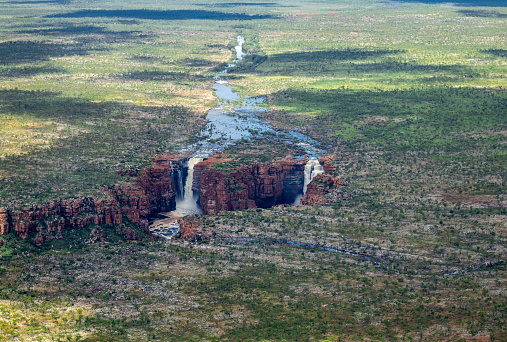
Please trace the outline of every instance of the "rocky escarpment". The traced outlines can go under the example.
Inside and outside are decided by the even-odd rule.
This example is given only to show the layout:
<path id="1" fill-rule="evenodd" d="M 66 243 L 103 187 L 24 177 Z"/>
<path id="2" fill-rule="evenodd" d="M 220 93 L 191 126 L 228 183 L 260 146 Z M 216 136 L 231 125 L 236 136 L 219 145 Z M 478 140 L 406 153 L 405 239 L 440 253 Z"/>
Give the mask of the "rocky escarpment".
<path id="1" fill-rule="evenodd" d="M 339 188 L 349 185 L 343 180 L 332 176 L 328 174 L 321 174 L 317 175 L 307 187 L 307 192 L 301 199 L 300 203 L 303 205 L 318 205 L 328 203 L 334 203 L 343 198 L 347 198 L 349 196 Z"/>
<path id="2" fill-rule="evenodd" d="M 39 245 L 48 240 L 61 238 L 63 230 L 69 228 L 82 228 L 91 224 L 98 225 L 118 226 L 117 232 L 127 239 L 138 239 L 135 233 L 123 224 L 128 220 L 138 225 L 147 231 L 149 217 L 157 212 L 175 210 L 175 190 L 170 163 L 175 158 L 164 156 L 154 158 L 154 165 L 138 173 L 132 184 L 126 185 L 118 185 L 104 190 L 108 198 L 98 199 L 94 198 L 58 199 L 44 205 L 34 205 L 15 209 L 0 208 L 0 232 L 3 236 L 13 230 L 20 236 L 25 239 L 33 232 L 37 232 L 34 242 Z"/>
<path id="3" fill-rule="evenodd" d="M 210 166 L 218 162 L 216 158 L 211 158 L 194 166 L 194 173 L 199 173 L 199 184 L 200 204 L 204 214 L 213 214 L 221 210 L 234 210 L 249 209 L 258 207 L 265 208 L 279 204 L 292 203 L 303 185 L 305 161 L 284 161 L 270 165 L 261 163 L 241 166 L 238 170 L 228 173 L 219 171 Z"/>
<path id="4" fill-rule="evenodd" d="M 104 189 L 105 198 L 57 199 L 49 203 L 18 208 L 0 208 L 0 234 L 5 235 L 12 230 L 25 239 L 32 235 L 36 245 L 42 245 L 45 241 L 62 238 L 66 229 L 73 228 L 82 228 L 92 225 L 96 225 L 90 234 L 89 241 L 104 241 L 105 233 L 100 226 L 115 227 L 116 233 L 129 240 L 137 240 L 141 239 L 129 223 L 137 225 L 148 233 L 149 218 L 158 213 L 171 211 L 176 208 L 176 192 L 174 178 L 185 157 L 158 156 L 153 160 L 154 166 L 137 172 L 137 176 L 128 184 L 118 185 Z M 194 185 L 197 189 L 200 197 L 200 204 L 205 214 L 213 214 L 221 210 L 229 211 L 256 208 L 266 208 L 281 204 L 292 204 L 303 187 L 306 160 L 297 160 L 283 161 L 273 164 L 258 163 L 249 165 L 244 165 L 231 172 L 221 171 L 213 166 L 224 161 L 219 157 L 206 160 L 194 166 Z M 306 195 L 302 198 L 301 203 L 313 205 L 335 202 L 338 198 L 346 196 L 339 188 L 347 184 L 343 181 L 326 174 L 317 176 L 308 186 Z M 194 218 L 185 218 L 180 221 L 181 235 L 185 238 L 192 238 L 202 233 L 200 222 Z M 325 159 L 320 159 L 327 173 L 333 170 Z M 132 172 L 125 175 L 132 178 Z"/>
<path id="5" fill-rule="evenodd" d="M 9 213 L 7 209 L 5 208 L 0 208 L 0 235 L 4 235 L 9 233 L 10 226 L 9 223 Z"/>

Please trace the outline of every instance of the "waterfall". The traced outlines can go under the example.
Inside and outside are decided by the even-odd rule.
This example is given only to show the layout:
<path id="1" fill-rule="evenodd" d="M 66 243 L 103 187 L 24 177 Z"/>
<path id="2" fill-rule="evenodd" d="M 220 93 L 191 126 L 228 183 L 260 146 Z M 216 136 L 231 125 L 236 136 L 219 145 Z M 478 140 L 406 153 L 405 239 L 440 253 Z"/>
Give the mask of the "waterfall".
<path id="1" fill-rule="evenodd" d="M 183 211 L 187 214 L 193 214 L 201 212 L 197 204 L 198 197 L 194 196 L 192 188 L 193 184 L 194 166 L 199 162 L 203 161 L 203 158 L 198 158 L 194 157 L 189 159 L 188 164 L 188 170 L 186 179 L 185 184 L 183 190 L 183 200 L 176 202 L 177 210 Z"/>
<path id="2" fill-rule="evenodd" d="M 171 176 L 174 182 L 177 201 L 181 201 L 183 197 L 184 188 L 183 187 L 183 171 L 181 165 L 178 163 L 173 163 L 173 161 L 170 161 L 171 172 Z"/>
<path id="3" fill-rule="evenodd" d="M 177 193 L 179 198 L 182 199 L 183 197 L 183 171 L 182 169 L 178 167 L 177 170 L 177 189 L 178 189 Z"/>
<path id="4" fill-rule="evenodd" d="M 313 157 L 308 160 L 308 161 L 305 166 L 304 174 L 305 174 L 303 190 L 303 194 L 305 194 L 306 193 L 308 184 L 319 174 L 323 174 L 324 172 L 323 168 L 317 158 Z"/>
<path id="5" fill-rule="evenodd" d="M 294 202 L 295 205 L 299 205 L 300 201 L 303 196 L 307 191 L 307 188 L 310 183 L 317 175 L 322 174 L 324 173 L 324 169 L 316 157 L 311 157 L 307 162 L 304 169 L 304 176 L 303 193 L 297 196 Z"/>
<path id="6" fill-rule="evenodd" d="M 311 178 L 310 181 L 318 175 L 324 173 L 324 170 L 322 166 L 318 160 L 316 159 L 315 158 L 313 166 L 313 170 L 311 174 Z"/>
<path id="7" fill-rule="evenodd" d="M 242 60 L 245 54 L 242 50 L 242 46 L 245 41 L 244 37 L 238 35 L 237 40 L 238 45 L 236 46 L 235 47 L 237 58 L 238 61 Z"/>
<path id="8" fill-rule="evenodd" d="M 184 190 L 184 201 L 188 201 L 194 198 L 193 193 L 192 187 L 193 185 L 193 173 L 194 167 L 195 165 L 204 160 L 201 158 L 190 158 L 188 162 L 188 172 Z"/>
<path id="9" fill-rule="evenodd" d="M 305 166 L 304 171 L 304 177 L 303 194 L 305 194 L 306 193 L 308 184 L 311 182 L 312 176 L 312 172 L 313 164 L 308 161 Z"/>

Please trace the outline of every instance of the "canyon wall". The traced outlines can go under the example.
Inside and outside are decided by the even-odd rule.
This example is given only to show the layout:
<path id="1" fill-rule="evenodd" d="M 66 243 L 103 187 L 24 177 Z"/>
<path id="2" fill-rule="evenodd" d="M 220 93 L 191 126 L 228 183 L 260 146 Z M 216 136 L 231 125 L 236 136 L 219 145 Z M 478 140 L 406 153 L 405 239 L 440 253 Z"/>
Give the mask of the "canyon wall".
<path id="1" fill-rule="evenodd" d="M 131 185 L 118 185 L 104 189 L 107 198 L 98 199 L 94 198 L 58 199 L 46 204 L 10 209 L 0 207 L 0 234 L 4 235 L 13 230 L 25 240 L 32 232 L 37 232 L 34 242 L 39 245 L 46 240 L 62 237 L 62 230 L 68 228 L 82 228 L 92 224 L 118 226 L 117 231 L 127 239 L 137 239 L 135 234 L 123 225 L 126 218 L 147 231 L 149 217 L 157 212 L 175 210 L 175 188 L 171 172 L 170 163 L 176 158 L 165 156 L 159 156 L 154 159 L 155 165 L 139 172 Z"/>
<path id="2" fill-rule="evenodd" d="M 334 203 L 341 199 L 345 199 L 349 196 L 339 188 L 349 185 L 344 180 L 334 177 L 328 174 L 318 174 L 307 187 L 307 191 L 300 201 L 301 205 L 319 205 L 327 203 Z"/>
<path id="3" fill-rule="evenodd" d="M 261 163 L 249 165 L 243 165 L 236 171 L 229 173 L 222 172 L 215 169 L 211 166 L 218 162 L 217 159 L 211 158 L 196 165 L 196 171 L 199 175 L 199 184 L 200 204 L 204 214 L 213 214 L 218 211 L 223 210 L 229 211 L 234 210 L 249 209 L 258 207 L 265 208 L 279 204 L 292 203 L 303 185 L 305 161 L 284 161 L 270 165 Z"/>
<path id="4" fill-rule="evenodd" d="M 0 235 L 8 234 L 12 230 L 25 239 L 35 232 L 34 243 L 40 246 L 47 240 L 63 238 L 62 231 L 69 228 L 83 228 L 91 224 L 98 225 L 114 226 L 117 233 L 129 240 L 139 240 L 137 233 L 125 224 L 127 220 L 137 225 L 148 233 L 148 219 L 157 213 L 176 210 L 176 191 L 174 176 L 176 171 L 182 172 L 184 157 L 159 156 L 153 159 L 154 166 L 136 172 L 136 177 L 132 179 L 131 183 L 104 188 L 105 198 L 56 199 L 49 203 L 12 209 L 0 208 Z M 212 166 L 223 162 L 224 158 L 212 157 L 194 166 L 194 189 L 198 191 L 200 198 L 200 204 L 204 214 L 213 214 L 221 210 L 229 211 L 256 208 L 266 208 L 281 204 L 292 204 L 303 187 L 306 160 L 283 161 L 273 164 L 260 163 L 240 166 L 238 170 L 227 172 L 218 170 Z M 307 186 L 307 192 L 301 200 L 301 204 L 312 205 L 335 202 L 346 195 L 339 189 L 347 184 L 344 181 L 327 174 L 320 174 Z M 180 225 L 182 238 L 190 238 L 202 234 L 200 222 L 196 217 L 181 219 Z M 103 231 L 98 226 L 89 237 L 91 241 L 104 241 Z M 320 161 L 327 172 L 333 171 L 327 160 L 321 158 Z M 118 172 L 132 178 L 133 173 Z"/>

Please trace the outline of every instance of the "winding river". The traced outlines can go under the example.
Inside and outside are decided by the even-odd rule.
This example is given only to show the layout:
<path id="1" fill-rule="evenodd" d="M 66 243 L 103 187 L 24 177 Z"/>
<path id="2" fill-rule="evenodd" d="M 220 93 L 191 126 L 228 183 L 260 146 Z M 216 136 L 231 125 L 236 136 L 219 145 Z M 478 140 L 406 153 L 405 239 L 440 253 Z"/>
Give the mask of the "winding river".
<path id="1" fill-rule="evenodd" d="M 301 133 L 293 131 L 277 131 L 267 122 L 259 119 L 257 115 L 266 112 L 265 97 L 251 97 L 243 93 L 238 89 L 229 84 L 227 77 L 229 69 L 233 68 L 244 58 L 243 45 L 245 39 L 241 36 L 237 36 L 236 58 L 223 70 L 213 77 L 215 81 L 213 89 L 217 98 L 218 105 L 209 111 L 206 117 L 207 123 L 197 136 L 198 141 L 183 148 L 182 152 L 191 152 L 188 164 L 188 172 L 185 182 L 183 196 L 177 199 L 175 211 L 161 214 L 167 218 L 154 221 L 150 227 L 151 232 L 164 238 L 171 238 L 179 232 L 177 219 L 192 214 L 198 214 L 202 213 L 197 203 L 198 199 L 193 193 L 192 189 L 193 181 L 193 169 L 194 165 L 212 155 L 223 151 L 240 140 L 262 135 L 268 133 L 272 139 L 288 142 L 298 146 L 304 151 L 303 155 L 296 157 L 310 160 L 305 168 L 304 193 L 308 184 L 318 174 L 324 172 L 317 158 L 325 152 L 318 147 L 319 143 L 313 139 Z M 298 204 L 302 195 L 297 197 L 294 204 Z"/>

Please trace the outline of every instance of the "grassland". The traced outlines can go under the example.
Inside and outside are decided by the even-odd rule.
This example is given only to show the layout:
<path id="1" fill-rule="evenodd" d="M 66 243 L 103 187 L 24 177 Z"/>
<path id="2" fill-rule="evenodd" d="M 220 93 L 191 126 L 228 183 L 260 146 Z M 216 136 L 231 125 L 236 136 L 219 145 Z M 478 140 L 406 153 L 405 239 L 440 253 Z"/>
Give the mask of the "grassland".
<path id="1" fill-rule="evenodd" d="M 215 30 L 198 30 L 194 27 L 185 27 L 180 30 L 167 25 L 166 21 L 96 18 L 58 18 L 58 13 L 66 13 L 73 6 L 40 3 L 34 2 L 33 6 L 2 4 L 2 27 L 0 35 L 0 67 L 1 149 L 0 156 L 1 188 L 0 205 L 6 206 L 48 201 L 53 198 L 73 198 L 81 196 L 101 196 L 100 188 L 104 185 L 113 185 L 121 180 L 113 171 L 120 169 L 138 169 L 149 165 L 151 157 L 186 144 L 204 123 L 205 110 L 213 105 L 212 80 L 203 76 L 207 71 L 231 56 L 227 45 L 235 33 L 222 31 L 215 24 Z"/>
<path id="2" fill-rule="evenodd" d="M 213 240 L 190 242 L 125 242 L 111 230 L 107 243 L 85 244 L 88 231 L 73 232 L 42 251 L 12 235 L 2 237 L 0 268 L 0 340 L 35 341 L 217 341 L 507 341 L 506 260 L 507 249 L 506 144 L 507 120 L 507 10 L 502 1 L 359 1 L 239 3 L 191 1 L 160 4 L 141 1 L 122 2 L 0 2 L 0 206 L 22 205 L 58 197 L 101 196 L 100 187 L 120 182 L 116 169 L 136 169 L 149 165 L 151 156 L 184 146 L 204 124 L 204 113 L 215 103 L 207 74 L 232 57 L 232 44 L 238 33 L 246 37 L 247 59 L 232 72 L 230 82 L 248 94 L 266 96 L 270 110 L 262 116 L 278 128 L 297 129 L 328 146 L 339 176 L 347 180 L 349 200 L 317 207 L 278 207 L 202 217 L 204 229 L 213 231 Z M 265 161 L 296 152 L 289 146 L 279 149 L 262 138 L 238 144 L 225 154 L 222 170 L 243 163 Z M 348 254 L 310 248 L 309 244 L 334 248 Z M 287 245 L 286 240 L 307 246 Z"/>

